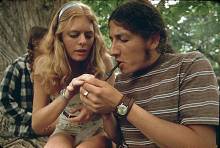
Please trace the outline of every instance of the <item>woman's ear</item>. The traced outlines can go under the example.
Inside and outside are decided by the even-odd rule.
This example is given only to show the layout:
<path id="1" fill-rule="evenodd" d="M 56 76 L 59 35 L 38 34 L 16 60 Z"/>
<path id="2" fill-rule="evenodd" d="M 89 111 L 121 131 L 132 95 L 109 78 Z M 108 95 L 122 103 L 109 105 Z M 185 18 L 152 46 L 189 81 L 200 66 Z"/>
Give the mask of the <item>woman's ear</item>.
<path id="1" fill-rule="evenodd" d="M 151 49 L 152 50 L 157 49 L 158 46 L 160 41 L 160 37 L 159 33 L 157 33 L 153 35 L 147 40 L 146 47 L 147 45 L 147 49 Z"/>

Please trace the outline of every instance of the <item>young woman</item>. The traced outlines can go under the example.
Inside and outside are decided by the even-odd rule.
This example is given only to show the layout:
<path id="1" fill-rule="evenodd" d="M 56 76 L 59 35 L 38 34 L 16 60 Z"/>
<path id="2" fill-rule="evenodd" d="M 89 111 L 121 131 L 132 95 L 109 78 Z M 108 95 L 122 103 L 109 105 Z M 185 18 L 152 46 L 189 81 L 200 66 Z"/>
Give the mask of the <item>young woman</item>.
<path id="1" fill-rule="evenodd" d="M 85 73 L 93 74 L 98 78 L 102 79 L 105 77 L 105 73 L 110 70 L 112 66 L 111 61 L 106 49 L 94 14 L 88 6 L 80 2 L 72 2 L 67 3 L 57 12 L 52 21 L 46 39 L 42 42 L 41 47 L 43 49 L 47 52 L 37 60 L 35 64 L 34 87 L 34 96 L 33 111 L 32 126 L 35 132 L 42 135 L 54 132 L 53 133 L 45 147 L 64 147 L 66 148 L 75 146 L 82 147 L 106 147 L 106 138 L 101 130 L 102 124 L 100 117 L 98 115 L 94 114 L 81 103 L 78 86 L 83 84 L 83 81 L 73 85 L 74 91 L 69 92 L 66 87 L 73 78 Z M 112 77 L 108 82 L 113 82 L 115 77 Z"/>

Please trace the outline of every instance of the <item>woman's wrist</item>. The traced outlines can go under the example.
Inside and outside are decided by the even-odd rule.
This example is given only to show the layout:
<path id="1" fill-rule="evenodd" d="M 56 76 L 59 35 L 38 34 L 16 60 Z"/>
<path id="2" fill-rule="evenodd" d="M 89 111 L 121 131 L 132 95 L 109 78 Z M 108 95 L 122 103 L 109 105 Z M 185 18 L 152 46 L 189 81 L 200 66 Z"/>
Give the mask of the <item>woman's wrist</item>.
<path id="1" fill-rule="evenodd" d="M 67 101 L 71 100 L 70 99 L 69 93 L 67 89 L 65 88 L 60 91 L 60 95 L 62 98 L 63 99 Z"/>

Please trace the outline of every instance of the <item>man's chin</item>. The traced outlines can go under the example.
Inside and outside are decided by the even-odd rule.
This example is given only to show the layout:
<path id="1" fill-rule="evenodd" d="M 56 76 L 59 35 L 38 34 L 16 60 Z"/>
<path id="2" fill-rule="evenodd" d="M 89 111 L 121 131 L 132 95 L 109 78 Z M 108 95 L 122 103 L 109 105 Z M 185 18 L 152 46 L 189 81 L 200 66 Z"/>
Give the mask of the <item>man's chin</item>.
<path id="1" fill-rule="evenodd" d="M 130 70 L 125 68 L 122 68 L 120 69 L 121 73 L 125 74 L 129 74 L 133 72 L 133 71 Z"/>

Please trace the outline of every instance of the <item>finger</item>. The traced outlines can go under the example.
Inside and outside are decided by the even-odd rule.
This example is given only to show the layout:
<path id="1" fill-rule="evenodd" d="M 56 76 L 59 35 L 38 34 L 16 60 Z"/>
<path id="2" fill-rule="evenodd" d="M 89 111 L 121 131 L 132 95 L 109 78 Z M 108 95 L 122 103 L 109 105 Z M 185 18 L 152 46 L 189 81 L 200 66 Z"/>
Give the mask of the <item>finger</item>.
<path id="1" fill-rule="evenodd" d="M 89 106 L 91 106 L 92 102 L 89 100 L 87 99 L 89 98 L 87 98 L 89 94 L 88 94 L 86 98 L 83 94 L 84 93 L 80 93 L 80 98 L 84 105 Z"/>
<path id="2" fill-rule="evenodd" d="M 78 107 L 71 108 L 70 107 L 69 112 L 73 114 L 74 113 L 79 112 L 81 109 L 81 107 L 77 106 Z"/>
<path id="3" fill-rule="evenodd" d="M 73 78 L 75 79 L 71 79 L 73 80 L 71 81 L 69 86 L 75 87 L 78 86 L 82 85 L 84 82 L 83 80 L 77 78 Z"/>
<path id="4" fill-rule="evenodd" d="M 88 109 L 93 112 L 96 112 L 96 108 L 95 110 L 92 106 L 86 105 L 88 104 L 83 103 L 86 107 Z"/>
<path id="5" fill-rule="evenodd" d="M 87 96 L 91 94 L 97 95 L 102 92 L 101 91 L 102 88 L 98 86 L 93 85 L 89 83 L 84 83 L 81 87 L 81 91 L 80 92 L 81 94 L 85 94 L 86 90 L 88 93 L 88 95 Z"/>
<path id="6" fill-rule="evenodd" d="M 68 93 L 68 95 L 72 95 L 73 92 L 73 94 L 76 93 L 78 90 L 79 92 L 79 86 L 81 86 L 84 82 L 84 81 L 76 79 L 75 77 L 73 80 L 72 78 L 72 80 L 66 88 L 66 89 Z"/>
<path id="7" fill-rule="evenodd" d="M 66 88 L 67 90 L 71 92 L 72 91 L 73 91 L 80 86 L 83 85 L 84 81 L 79 80 L 75 79 L 73 79 Z"/>
<path id="8" fill-rule="evenodd" d="M 95 76 L 90 74 L 82 74 L 84 75 L 80 75 L 80 76 L 76 78 L 79 80 L 83 81 L 93 78 L 95 78 Z"/>
<path id="9" fill-rule="evenodd" d="M 81 111 L 77 116 L 69 119 L 70 120 L 73 122 L 79 122 L 80 123 L 84 122 L 86 116 L 87 116 L 85 112 Z"/>
<path id="10" fill-rule="evenodd" d="M 97 104 L 100 104 L 100 100 L 99 97 L 98 99 L 96 95 L 91 92 L 90 92 L 86 90 L 82 87 L 80 89 L 80 98 L 84 103 L 84 101 L 88 101 L 91 102 L 91 106 L 93 103 L 93 106 Z"/>
<path id="11" fill-rule="evenodd" d="M 82 95 L 81 94 L 81 98 L 80 96 L 81 100 L 86 107 L 93 112 L 97 112 L 101 106 L 103 106 L 101 103 L 96 100 L 94 102 L 94 98 L 92 94 L 90 94 L 89 98 L 88 96 L 86 97 Z"/>
<path id="12" fill-rule="evenodd" d="M 89 94 L 89 92 L 82 87 L 80 87 L 80 94 L 84 96 L 85 97 L 87 97 Z"/>
<path id="13" fill-rule="evenodd" d="M 94 77 L 96 76 L 93 75 L 85 75 L 80 78 L 80 79 L 85 82 L 90 83 L 92 85 L 99 86 L 103 86 L 103 83 L 107 83 L 104 81 L 100 80 Z"/>

